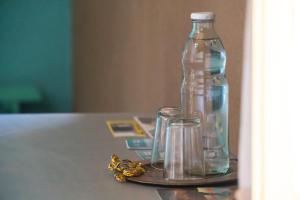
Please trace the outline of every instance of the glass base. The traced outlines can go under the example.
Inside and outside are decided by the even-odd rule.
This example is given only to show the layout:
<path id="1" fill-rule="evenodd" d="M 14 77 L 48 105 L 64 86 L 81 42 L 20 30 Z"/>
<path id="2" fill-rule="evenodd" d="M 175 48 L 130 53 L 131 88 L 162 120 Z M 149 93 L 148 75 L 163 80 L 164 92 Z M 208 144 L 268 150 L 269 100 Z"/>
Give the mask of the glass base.
<path id="1" fill-rule="evenodd" d="M 224 174 L 228 172 L 230 166 L 229 165 L 229 160 L 225 160 L 227 161 L 220 161 L 216 162 L 216 161 L 207 162 L 205 167 L 205 171 L 206 175 L 211 175 Z"/>
<path id="2" fill-rule="evenodd" d="M 160 162 L 152 163 L 151 162 L 151 167 L 152 167 L 159 170 L 163 170 L 164 169 L 164 165 L 163 161 L 158 161 Z"/>

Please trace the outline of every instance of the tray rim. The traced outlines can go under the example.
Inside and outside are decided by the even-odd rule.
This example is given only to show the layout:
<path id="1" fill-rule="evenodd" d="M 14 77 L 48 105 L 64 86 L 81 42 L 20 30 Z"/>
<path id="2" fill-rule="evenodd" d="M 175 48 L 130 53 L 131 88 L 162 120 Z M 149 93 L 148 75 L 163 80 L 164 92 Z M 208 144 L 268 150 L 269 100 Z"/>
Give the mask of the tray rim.
<path id="1" fill-rule="evenodd" d="M 230 162 L 230 170 L 233 170 L 232 171 L 223 175 L 218 175 L 214 177 L 200 178 L 199 179 L 176 181 L 162 181 L 165 179 L 156 180 L 158 179 L 153 179 L 148 181 L 139 179 L 142 176 L 138 177 L 128 177 L 127 180 L 129 182 L 147 185 L 157 186 L 172 187 L 181 187 L 198 186 L 202 186 L 221 185 L 226 183 L 229 184 L 236 184 L 237 182 L 237 170 L 238 172 L 237 160 L 231 159 Z M 149 161 L 147 160 L 142 160 L 137 162 L 141 162 L 143 166 L 147 165 L 147 167 L 151 167 Z M 154 172 L 155 171 L 160 171 L 161 174 L 161 170 L 152 168 Z"/>

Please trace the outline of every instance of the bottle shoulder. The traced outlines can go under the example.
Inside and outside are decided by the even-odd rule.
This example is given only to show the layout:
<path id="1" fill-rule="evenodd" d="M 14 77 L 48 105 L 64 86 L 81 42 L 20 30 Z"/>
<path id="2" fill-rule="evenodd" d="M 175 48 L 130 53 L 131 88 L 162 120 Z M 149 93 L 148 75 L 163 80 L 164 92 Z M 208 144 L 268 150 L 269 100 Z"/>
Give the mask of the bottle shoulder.
<path id="1" fill-rule="evenodd" d="M 200 39 L 210 39 L 219 38 L 218 35 L 213 27 L 213 24 L 211 23 L 207 23 L 209 24 L 194 24 L 190 33 L 189 34 L 189 38 Z"/>
<path id="2" fill-rule="evenodd" d="M 216 38 L 199 39 L 195 38 L 188 38 L 184 46 L 184 51 L 194 50 L 201 51 L 209 50 L 219 52 L 223 52 L 225 55 L 226 53 L 225 49 L 221 40 L 218 37 Z"/>
<path id="3" fill-rule="evenodd" d="M 200 70 L 209 72 L 214 73 L 222 73 L 225 71 L 226 59 L 227 57 L 226 52 L 220 39 L 219 38 L 204 40 L 200 40 L 191 38 L 186 41 L 184 49 L 182 55 L 182 63 L 183 67 L 187 69 L 192 68 L 195 70 Z"/>

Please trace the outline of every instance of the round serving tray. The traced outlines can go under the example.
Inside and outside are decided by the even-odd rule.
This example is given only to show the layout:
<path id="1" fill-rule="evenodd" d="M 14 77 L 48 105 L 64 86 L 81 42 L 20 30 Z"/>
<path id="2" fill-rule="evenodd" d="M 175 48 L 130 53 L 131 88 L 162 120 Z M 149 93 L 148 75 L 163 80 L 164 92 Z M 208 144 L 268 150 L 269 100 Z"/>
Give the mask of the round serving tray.
<path id="1" fill-rule="evenodd" d="M 143 165 L 146 171 L 142 176 L 136 177 L 128 177 L 127 180 L 131 182 L 139 183 L 144 184 L 162 186 L 201 186 L 216 185 L 228 183 L 236 183 L 237 181 L 237 161 L 235 160 L 231 160 L 230 163 L 230 168 L 226 174 L 214 175 L 213 175 L 203 178 L 188 180 L 167 180 L 163 178 L 163 172 L 162 170 L 153 168 L 150 164 L 149 161 L 140 161 Z"/>

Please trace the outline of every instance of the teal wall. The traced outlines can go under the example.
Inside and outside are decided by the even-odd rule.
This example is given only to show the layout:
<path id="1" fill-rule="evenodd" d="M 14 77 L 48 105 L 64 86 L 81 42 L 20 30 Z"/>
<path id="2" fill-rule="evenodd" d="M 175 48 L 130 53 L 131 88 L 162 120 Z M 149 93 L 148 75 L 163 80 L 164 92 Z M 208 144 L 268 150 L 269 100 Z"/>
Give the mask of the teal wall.
<path id="1" fill-rule="evenodd" d="M 71 39 L 71 4 L 70 0 L 0 0 L 0 85 L 15 84 L 33 84 L 40 88 L 45 99 L 40 109 L 41 112 L 67 112 L 71 111 L 72 105 L 72 86 Z"/>

